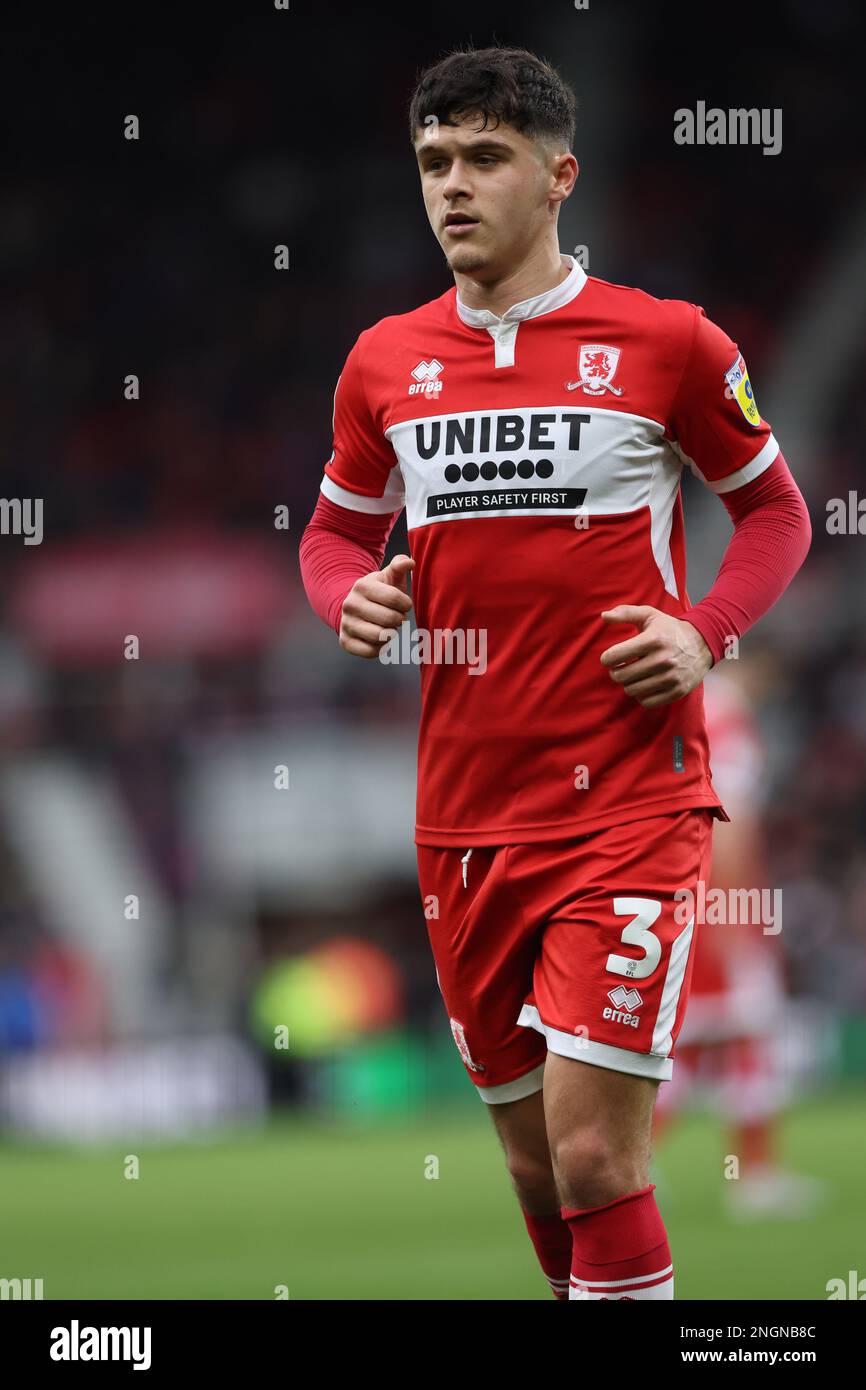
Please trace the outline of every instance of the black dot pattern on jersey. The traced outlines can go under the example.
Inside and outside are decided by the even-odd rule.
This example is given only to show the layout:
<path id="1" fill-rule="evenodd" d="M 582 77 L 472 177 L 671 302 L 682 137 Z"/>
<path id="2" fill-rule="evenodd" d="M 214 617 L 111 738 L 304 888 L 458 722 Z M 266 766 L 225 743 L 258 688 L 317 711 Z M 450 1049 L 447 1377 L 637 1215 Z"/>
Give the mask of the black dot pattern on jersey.
<path id="1" fill-rule="evenodd" d="M 498 477 L 508 482 L 516 476 L 526 480 L 536 476 L 541 479 L 550 479 L 554 472 L 554 463 L 549 459 L 541 459 L 536 462 L 530 459 L 522 459 L 516 464 L 511 460 L 504 460 L 498 465 L 492 460 L 485 461 L 480 466 L 471 461 L 462 466 L 455 463 L 447 465 L 443 473 L 448 483 L 475 482 L 480 477 L 486 481 L 492 481 Z"/>

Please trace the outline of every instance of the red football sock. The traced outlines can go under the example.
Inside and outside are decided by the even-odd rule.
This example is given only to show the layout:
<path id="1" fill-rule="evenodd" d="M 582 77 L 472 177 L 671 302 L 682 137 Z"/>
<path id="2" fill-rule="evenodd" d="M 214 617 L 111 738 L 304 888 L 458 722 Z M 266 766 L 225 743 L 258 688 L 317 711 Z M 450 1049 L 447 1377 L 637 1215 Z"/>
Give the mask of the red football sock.
<path id="1" fill-rule="evenodd" d="M 740 1156 L 742 1173 L 755 1169 L 770 1165 L 774 1158 L 774 1135 L 772 1122 L 768 1117 L 750 1122 L 742 1122 L 736 1127 L 733 1148 Z"/>
<path id="2" fill-rule="evenodd" d="M 524 1209 L 523 1213 L 527 1229 L 542 1269 L 556 1298 L 565 1301 L 569 1299 L 569 1282 L 573 1244 L 571 1230 L 559 1212 L 543 1216 L 533 1215 Z"/>
<path id="3" fill-rule="evenodd" d="M 673 1300 L 673 1273 L 666 1231 L 653 1194 L 655 1188 L 653 1184 L 646 1188 L 623 1196 L 597 1207 L 586 1209 L 561 1209 L 562 1218 L 570 1227 L 574 1239 L 569 1300 L 607 1301 Z"/>

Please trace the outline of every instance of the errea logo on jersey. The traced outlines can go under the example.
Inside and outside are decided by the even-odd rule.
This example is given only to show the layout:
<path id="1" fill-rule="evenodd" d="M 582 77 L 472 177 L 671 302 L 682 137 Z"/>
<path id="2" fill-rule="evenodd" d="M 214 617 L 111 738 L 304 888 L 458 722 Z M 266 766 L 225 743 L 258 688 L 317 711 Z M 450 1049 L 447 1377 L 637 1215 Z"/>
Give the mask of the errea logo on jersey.
<path id="1" fill-rule="evenodd" d="M 437 378 L 444 369 L 443 364 L 435 358 L 428 362 L 423 360 L 416 365 L 411 374 L 415 380 L 408 388 L 408 395 L 422 394 L 429 397 L 441 393 L 443 386 L 443 382 Z"/>
<path id="2" fill-rule="evenodd" d="M 643 1000 L 637 989 L 619 985 L 608 992 L 608 997 L 615 1008 L 606 1007 L 603 1011 L 604 1018 L 635 1028 L 639 1027 L 640 1019 L 635 1016 L 635 1010 L 642 1006 Z"/>

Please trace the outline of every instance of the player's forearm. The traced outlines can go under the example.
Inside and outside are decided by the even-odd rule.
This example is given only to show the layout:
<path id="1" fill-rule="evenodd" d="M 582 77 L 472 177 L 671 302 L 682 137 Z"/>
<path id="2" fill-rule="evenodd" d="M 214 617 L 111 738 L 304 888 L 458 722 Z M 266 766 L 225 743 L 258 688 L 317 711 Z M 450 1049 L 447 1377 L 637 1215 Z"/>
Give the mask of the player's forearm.
<path id="1" fill-rule="evenodd" d="M 399 513 L 369 515 L 346 509 L 321 496 L 302 537 L 299 552 L 302 579 L 311 607 L 326 624 L 339 634 L 343 602 L 357 580 L 381 568 L 388 538 Z"/>
<path id="2" fill-rule="evenodd" d="M 769 469 L 757 479 L 732 493 L 720 495 L 734 523 L 734 531 L 727 548 L 715 583 L 705 598 L 684 616 L 703 636 L 716 662 L 723 657 L 729 638 L 742 636 L 777 601 L 793 579 L 808 553 L 812 531 L 805 501 L 780 452 Z"/>

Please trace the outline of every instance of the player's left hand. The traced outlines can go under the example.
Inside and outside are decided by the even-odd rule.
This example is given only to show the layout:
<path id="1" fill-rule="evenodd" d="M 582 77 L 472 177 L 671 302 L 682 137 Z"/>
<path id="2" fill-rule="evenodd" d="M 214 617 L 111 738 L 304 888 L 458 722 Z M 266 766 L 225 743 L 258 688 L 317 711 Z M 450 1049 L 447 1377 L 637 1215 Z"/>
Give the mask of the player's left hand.
<path id="1" fill-rule="evenodd" d="M 699 685 L 713 664 L 712 655 L 702 635 L 686 620 L 679 619 L 650 606 L 621 605 L 600 614 L 606 622 L 631 624 L 641 630 L 637 635 L 606 649 L 600 657 L 602 664 L 610 669 L 610 677 L 644 708 L 655 708 L 681 699 Z"/>

